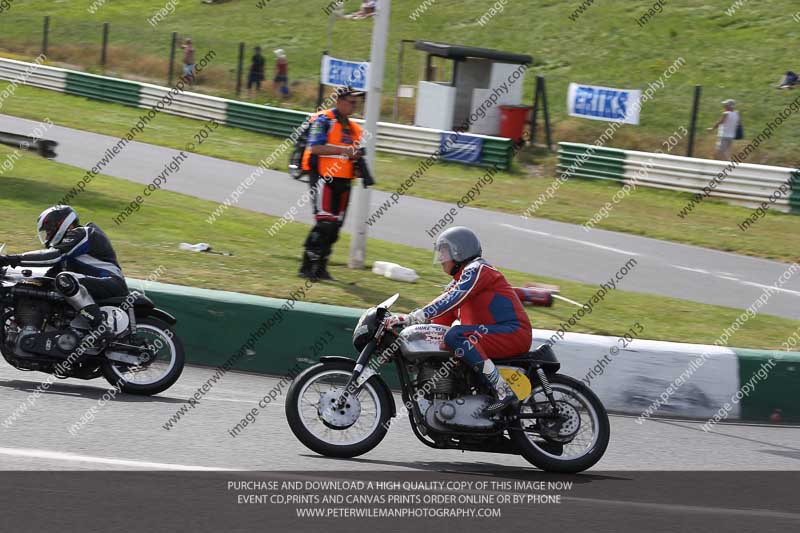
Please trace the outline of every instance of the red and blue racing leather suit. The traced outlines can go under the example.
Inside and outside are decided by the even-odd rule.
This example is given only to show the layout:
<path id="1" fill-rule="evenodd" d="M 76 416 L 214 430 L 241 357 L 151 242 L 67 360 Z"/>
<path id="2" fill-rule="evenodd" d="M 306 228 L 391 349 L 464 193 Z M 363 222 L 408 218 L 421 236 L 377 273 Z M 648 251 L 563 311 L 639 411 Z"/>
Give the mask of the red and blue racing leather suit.
<path id="1" fill-rule="evenodd" d="M 522 304 L 514 290 L 502 274 L 482 258 L 476 258 L 459 269 L 444 293 L 423 309 L 425 317 L 433 323 L 448 326 L 458 318 L 462 325 L 452 326 L 443 339 L 446 346 L 471 366 L 481 365 L 487 358 L 508 358 L 528 352 L 532 341 L 531 324 Z"/>

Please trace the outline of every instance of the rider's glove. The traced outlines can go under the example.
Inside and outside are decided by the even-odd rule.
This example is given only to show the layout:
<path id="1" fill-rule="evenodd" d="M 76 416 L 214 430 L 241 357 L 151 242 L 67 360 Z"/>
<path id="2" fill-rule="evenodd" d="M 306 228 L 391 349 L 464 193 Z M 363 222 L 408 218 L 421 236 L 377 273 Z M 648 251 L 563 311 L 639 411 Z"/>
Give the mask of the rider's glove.
<path id="1" fill-rule="evenodd" d="M 400 326 L 405 327 L 426 322 L 423 311 L 419 309 L 407 314 L 400 313 L 392 315 L 386 319 L 385 324 L 387 328 L 392 328 L 396 326 Z"/>
<path id="2" fill-rule="evenodd" d="M 423 309 L 417 309 L 408 314 L 409 325 L 420 324 L 429 322 L 424 313 Z"/>
<path id="3" fill-rule="evenodd" d="M 20 262 L 20 257 L 13 255 L 0 255 L 0 267 L 8 266 L 15 267 L 19 266 Z"/>

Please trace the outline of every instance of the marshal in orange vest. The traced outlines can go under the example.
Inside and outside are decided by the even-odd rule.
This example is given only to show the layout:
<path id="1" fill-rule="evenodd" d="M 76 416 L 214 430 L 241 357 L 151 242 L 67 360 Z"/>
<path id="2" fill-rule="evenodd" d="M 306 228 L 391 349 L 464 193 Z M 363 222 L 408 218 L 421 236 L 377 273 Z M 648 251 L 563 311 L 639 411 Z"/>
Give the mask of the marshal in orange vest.
<path id="1" fill-rule="evenodd" d="M 333 108 L 313 114 L 309 121 L 311 125 L 320 116 L 325 115 L 331 122 L 327 135 L 327 141 L 326 145 L 331 146 L 349 147 L 358 144 L 361 138 L 362 130 L 360 126 L 351 120 L 348 120 L 349 128 L 345 128 L 337 118 Z M 317 172 L 320 176 L 350 179 L 355 178 L 353 161 L 346 156 L 334 155 L 317 155 Z M 309 144 L 304 151 L 302 162 L 302 167 L 306 172 L 311 170 L 311 148 Z"/>

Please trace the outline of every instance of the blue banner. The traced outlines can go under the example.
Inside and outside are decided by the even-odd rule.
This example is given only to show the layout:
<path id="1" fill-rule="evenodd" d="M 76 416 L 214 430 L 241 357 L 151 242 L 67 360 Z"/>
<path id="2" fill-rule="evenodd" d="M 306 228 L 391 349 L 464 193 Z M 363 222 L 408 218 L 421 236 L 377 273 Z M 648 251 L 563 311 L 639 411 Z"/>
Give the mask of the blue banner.
<path id="1" fill-rule="evenodd" d="M 369 69 L 369 62 L 364 62 L 348 61 L 335 58 L 325 55 L 322 62 L 321 69 L 321 80 L 322 84 L 332 86 L 350 86 L 356 89 L 364 91 L 368 91 Z"/>
<path id="2" fill-rule="evenodd" d="M 440 152 L 444 160 L 457 161 L 467 163 L 475 163 L 479 161 L 482 150 L 483 139 L 480 137 L 452 132 L 442 132 L 441 137 Z"/>
<path id="3" fill-rule="evenodd" d="M 588 119 L 608 121 L 616 121 L 631 124 L 639 124 L 639 118 L 641 90 L 629 90 L 576 84 L 570 82 L 567 101 L 569 115 Z"/>

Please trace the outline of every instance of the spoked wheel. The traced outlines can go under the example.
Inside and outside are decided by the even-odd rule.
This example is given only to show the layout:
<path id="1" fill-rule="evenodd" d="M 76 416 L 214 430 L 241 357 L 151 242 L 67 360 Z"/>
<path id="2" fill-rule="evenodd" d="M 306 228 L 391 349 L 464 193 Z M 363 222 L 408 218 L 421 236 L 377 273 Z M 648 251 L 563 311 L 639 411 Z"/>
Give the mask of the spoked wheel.
<path id="1" fill-rule="evenodd" d="M 581 382 L 567 376 L 557 374 L 550 377 L 558 417 L 542 419 L 520 419 L 510 431 L 510 437 L 525 458 L 537 467 L 549 472 L 572 473 L 586 470 L 598 462 L 606 450 L 610 437 L 610 425 L 605 408 L 595 394 Z M 548 412 L 552 408 L 540 383 L 534 388 L 530 397 L 520 407 L 520 413 Z"/>
<path id="2" fill-rule="evenodd" d="M 102 367 L 104 377 L 113 385 L 119 387 L 122 392 L 141 395 L 152 395 L 162 392 L 175 383 L 181 374 L 185 363 L 185 355 L 181 341 L 165 322 L 151 317 L 137 318 L 136 331 L 127 342 L 133 345 L 147 347 L 147 355 L 140 357 L 140 364 L 134 365 L 104 359 Z"/>
<path id="3" fill-rule="evenodd" d="M 390 400 L 384 387 L 380 386 L 379 377 L 374 376 L 368 380 L 357 394 L 349 395 L 344 405 L 337 405 L 339 397 L 347 384 L 353 368 L 351 363 L 330 362 L 311 367 L 297 377 L 288 390 L 285 409 L 288 422 L 295 436 L 308 448 L 322 455 L 334 457 L 353 457 L 364 454 L 377 446 L 386 435 L 390 416 Z"/>

